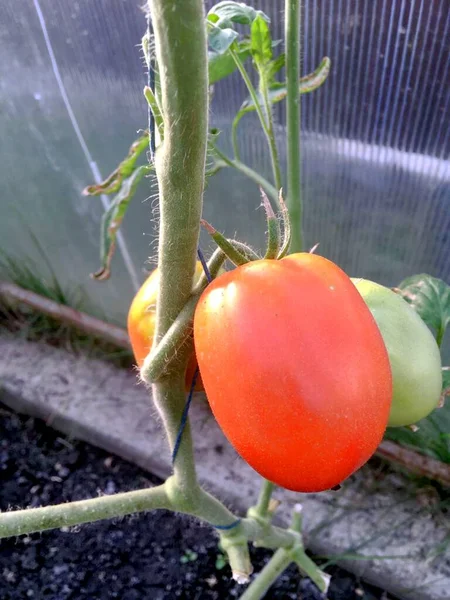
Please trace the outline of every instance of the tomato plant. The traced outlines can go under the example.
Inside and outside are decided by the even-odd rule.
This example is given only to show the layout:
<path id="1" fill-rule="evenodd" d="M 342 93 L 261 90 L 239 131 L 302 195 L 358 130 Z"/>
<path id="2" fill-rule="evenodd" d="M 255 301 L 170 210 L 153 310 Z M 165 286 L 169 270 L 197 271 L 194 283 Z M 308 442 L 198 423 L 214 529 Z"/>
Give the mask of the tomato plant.
<path id="1" fill-rule="evenodd" d="M 152 346 L 156 322 L 156 306 L 159 281 L 159 270 L 155 269 L 149 276 L 136 294 L 129 309 L 127 323 L 127 328 L 135 359 L 139 368 L 141 367 Z M 188 364 L 186 375 L 186 389 L 190 388 L 193 377 L 197 367 L 197 361 L 194 353 Z M 195 281 L 197 281 L 203 271 L 200 261 L 196 262 Z M 204 390 L 200 375 L 196 383 L 195 390 L 200 391 Z"/>
<path id="2" fill-rule="evenodd" d="M 421 318 L 402 297 L 382 285 L 362 279 L 352 279 L 355 285 L 375 318 L 387 348 L 391 365 L 393 380 L 393 398 L 388 424 L 395 427 L 413 424 L 429 415 L 437 406 L 440 399 L 442 384 L 442 368 L 439 348 L 432 334 Z"/>
<path id="3" fill-rule="evenodd" d="M 388 355 L 378 328 L 370 312 L 349 278 L 341 269 L 327 259 L 312 254 L 298 253 L 279 260 L 262 260 L 251 262 L 220 276 L 209 285 L 200 298 L 194 317 L 194 341 L 201 374 L 211 408 L 224 433 L 241 456 L 257 471 L 272 482 L 294 491 L 315 492 L 330 488 L 340 483 L 369 459 L 382 439 L 387 423 L 391 404 L 392 382 Z"/>

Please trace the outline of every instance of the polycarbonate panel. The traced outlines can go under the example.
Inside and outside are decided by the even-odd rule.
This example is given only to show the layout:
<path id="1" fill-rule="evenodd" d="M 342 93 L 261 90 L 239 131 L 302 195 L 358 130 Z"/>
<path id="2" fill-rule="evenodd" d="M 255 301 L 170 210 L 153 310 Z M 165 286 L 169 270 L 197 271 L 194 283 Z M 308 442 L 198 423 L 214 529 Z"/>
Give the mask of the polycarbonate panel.
<path id="1" fill-rule="evenodd" d="M 450 138 L 450 7 L 447 0 L 304 0 L 302 27 L 302 73 L 313 70 L 325 54 L 332 59 L 329 81 L 318 91 L 302 98 L 302 157 L 305 241 L 309 247 L 320 241 L 320 252 L 337 262 L 352 275 L 374 278 L 391 286 L 410 274 L 425 271 L 450 281 Z M 112 280 L 104 284 L 91 281 L 87 275 L 98 267 L 98 233 L 103 200 L 81 197 L 81 189 L 95 180 L 96 168 L 105 177 L 125 154 L 137 131 L 146 126 L 146 107 L 141 94 L 147 77 L 138 45 L 146 25 L 140 2 L 127 0 L 79 0 L 71 4 L 62 0 L 2 1 L 0 103 L 2 214 L 0 225 L 0 247 L 21 256 L 37 255 L 24 224 L 40 238 L 53 268 L 66 288 L 82 285 L 91 311 L 122 321 L 136 281 L 143 279 L 148 254 L 155 255 L 155 220 L 149 183 L 143 185 L 124 222 L 124 245 L 114 260 Z M 205 217 L 225 232 L 263 248 L 265 228 L 257 186 L 229 168 L 210 180 L 205 199 Z M 247 93 L 237 74 L 216 85 L 210 123 L 223 130 L 221 146 L 231 153 L 228 137 L 232 118 Z M 271 178 L 270 164 L 263 135 L 253 114 L 241 121 L 240 142 L 243 160 Z M 253 4 L 270 15 L 275 39 L 283 37 L 283 0 L 265 0 Z M 285 167 L 285 109 L 282 102 L 275 109 L 280 155 Z M 203 247 L 211 246 L 202 234 Z"/>

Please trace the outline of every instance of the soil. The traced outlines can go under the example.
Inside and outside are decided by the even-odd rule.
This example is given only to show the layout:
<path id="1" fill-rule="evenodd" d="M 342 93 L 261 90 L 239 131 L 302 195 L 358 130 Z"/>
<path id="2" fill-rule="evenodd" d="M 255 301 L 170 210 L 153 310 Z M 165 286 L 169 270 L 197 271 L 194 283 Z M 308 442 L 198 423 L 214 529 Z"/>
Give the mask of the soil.
<path id="1" fill-rule="evenodd" d="M 0 556 L 0 599 L 5 600 L 103 600 L 117 598 L 121 600 L 221 600 L 238 597 L 244 589 L 231 581 L 229 568 L 218 549 L 214 532 L 194 519 L 164 511 L 151 513 L 37 534 L 2 540 Z M 23 507 L 33 507 L 141 488 L 161 481 L 136 467 L 87 444 L 64 438 L 38 420 L 13 414 L 0 404 L 0 478 L 2 482 L 0 510 Z M 340 568 L 331 567 L 332 580 L 328 596 L 329 600 L 387 600 L 387 593 L 366 584 Z M 322 596 L 309 579 L 300 577 L 295 567 L 290 567 L 266 595 L 266 599 L 287 599 L 320 600 Z M 259 572 L 272 553 L 252 547 L 251 552 L 255 572 Z"/>

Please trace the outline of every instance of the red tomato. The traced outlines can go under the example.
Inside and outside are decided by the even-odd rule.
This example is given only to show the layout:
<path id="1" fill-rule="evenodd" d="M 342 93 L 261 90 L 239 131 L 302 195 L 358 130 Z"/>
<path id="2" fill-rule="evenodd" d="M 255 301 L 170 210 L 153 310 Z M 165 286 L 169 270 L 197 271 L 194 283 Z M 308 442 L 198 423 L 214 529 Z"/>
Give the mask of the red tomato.
<path id="1" fill-rule="evenodd" d="M 152 346 L 154 333 L 156 324 L 156 304 L 159 281 L 159 272 L 156 268 L 143 284 L 137 293 L 133 300 L 128 313 L 127 328 L 134 355 L 138 366 L 141 367 Z M 193 377 L 197 367 L 197 363 L 194 353 L 189 361 L 186 373 L 186 390 L 190 389 Z M 198 280 L 203 271 L 201 263 L 197 260 L 195 274 L 195 280 Z M 195 391 L 202 391 L 203 387 L 200 375 L 196 380 Z"/>
<path id="2" fill-rule="evenodd" d="M 240 455 L 262 476 L 285 488 L 302 492 L 319 492 L 339 484 L 367 461 L 380 443 L 388 421 L 392 394 L 392 381 L 389 359 L 383 340 L 372 315 L 348 276 L 331 261 L 316 255 L 301 253 L 278 260 L 262 260 L 251 262 L 219 277 L 210 284 L 199 299 L 194 320 L 194 337 L 196 353 L 203 382 L 213 413 L 228 439 Z"/>

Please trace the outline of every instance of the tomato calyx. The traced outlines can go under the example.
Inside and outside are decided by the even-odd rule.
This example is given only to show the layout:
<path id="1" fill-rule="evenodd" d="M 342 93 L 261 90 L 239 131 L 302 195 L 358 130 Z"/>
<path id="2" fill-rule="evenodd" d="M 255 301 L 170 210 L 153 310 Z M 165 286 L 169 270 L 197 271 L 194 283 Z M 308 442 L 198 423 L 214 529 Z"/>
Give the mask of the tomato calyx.
<path id="1" fill-rule="evenodd" d="M 287 207 L 282 196 L 282 190 L 280 190 L 279 197 L 279 215 L 276 215 L 270 202 L 267 196 L 262 188 L 260 188 L 262 203 L 266 216 L 268 234 L 267 239 L 267 247 L 264 259 L 268 259 L 279 260 L 286 256 L 289 250 L 291 239 L 291 230 L 290 219 Z M 247 251 L 242 251 L 236 247 L 237 244 L 242 245 L 235 240 L 228 239 L 214 228 L 210 223 L 202 219 L 200 222 L 228 259 L 236 266 L 241 266 L 253 260 L 259 260 L 261 257 L 256 254 L 252 249 L 247 247 Z M 280 226 L 280 220 L 283 225 L 283 235 Z"/>

